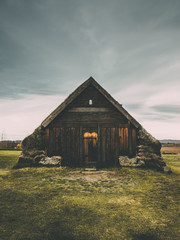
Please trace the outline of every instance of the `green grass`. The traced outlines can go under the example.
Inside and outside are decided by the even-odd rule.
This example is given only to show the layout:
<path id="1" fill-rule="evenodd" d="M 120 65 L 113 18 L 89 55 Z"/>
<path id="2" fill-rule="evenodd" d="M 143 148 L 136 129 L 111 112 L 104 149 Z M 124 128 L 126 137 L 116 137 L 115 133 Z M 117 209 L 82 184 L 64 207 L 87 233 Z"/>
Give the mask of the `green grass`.
<path id="1" fill-rule="evenodd" d="M 12 151 L 6 150 L 0 150 L 0 168 L 3 169 L 10 169 L 17 163 L 19 155 L 20 155 L 21 151 L 17 151 L 13 150 Z"/>
<path id="2" fill-rule="evenodd" d="M 13 165 L 17 162 L 19 152 L 11 151 L 0 151 L 0 240 L 7 240 L 82 240 L 86 239 L 91 240 L 121 240 L 174 240 L 178 239 L 179 224 L 178 219 L 179 207 L 178 203 L 179 197 L 179 185 L 178 185 L 180 165 L 180 155 L 165 155 L 165 160 L 170 167 L 174 170 L 173 174 L 165 174 L 151 170 L 133 169 L 129 168 L 105 170 L 95 173 L 88 174 L 81 169 L 76 170 L 63 167 L 57 168 L 27 168 L 15 170 L 11 169 Z"/>
<path id="3" fill-rule="evenodd" d="M 180 155 L 173 155 L 169 154 L 171 155 L 163 155 L 164 158 L 166 162 L 167 166 L 171 167 L 171 168 L 174 173 L 179 173 L 180 175 Z"/>

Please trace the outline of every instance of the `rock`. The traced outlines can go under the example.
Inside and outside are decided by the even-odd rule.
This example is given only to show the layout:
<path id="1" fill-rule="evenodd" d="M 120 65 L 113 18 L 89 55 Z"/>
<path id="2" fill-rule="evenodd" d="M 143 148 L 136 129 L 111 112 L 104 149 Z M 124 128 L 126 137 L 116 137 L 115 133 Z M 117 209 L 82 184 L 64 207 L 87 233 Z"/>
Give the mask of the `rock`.
<path id="1" fill-rule="evenodd" d="M 41 155 L 36 155 L 33 160 L 34 160 L 35 163 L 39 164 L 40 161 L 44 160 L 46 156 L 43 154 L 39 154 Z"/>
<path id="2" fill-rule="evenodd" d="M 120 166 L 129 167 L 143 167 L 145 165 L 144 161 L 140 160 L 139 162 L 137 158 L 130 158 L 126 156 L 119 156 L 119 162 Z"/>
<path id="3" fill-rule="evenodd" d="M 45 166 L 61 166 L 62 161 L 62 157 L 60 156 L 47 157 L 47 155 L 45 151 L 41 150 L 35 150 L 27 151 L 28 150 L 24 151 L 23 152 L 20 156 L 18 162 L 14 168 L 30 167 Z"/>
<path id="4" fill-rule="evenodd" d="M 29 156 L 24 156 L 22 153 L 19 158 L 18 162 L 14 168 L 29 167 L 33 162 L 33 158 Z"/>
<path id="5" fill-rule="evenodd" d="M 164 173 L 172 173 L 172 171 L 170 167 L 165 166 L 163 169 Z"/>
<path id="6" fill-rule="evenodd" d="M 61 166 L 62 158 L 61 156 L 54 156 L 50 157 L 46 157 L 38 162 L 40 163 L 39 164 L 43 166 L 49 166 L 47 167 L 54 166 Z"/>
<path id="7" fill-rule="evenodd" d="M 137 165 L 139 166 L 137 167 L 141 167 L 145 166 L 145 162 L 143 160 L 139 160 Z"/>

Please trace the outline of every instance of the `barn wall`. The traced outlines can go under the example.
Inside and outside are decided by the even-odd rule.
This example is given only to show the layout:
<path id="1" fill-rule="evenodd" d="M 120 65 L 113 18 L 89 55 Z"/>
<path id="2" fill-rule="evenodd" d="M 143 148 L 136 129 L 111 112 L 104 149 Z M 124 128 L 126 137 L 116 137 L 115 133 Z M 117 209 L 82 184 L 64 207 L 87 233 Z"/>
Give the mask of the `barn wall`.
<path id="1" fill-rule="evenodd" d="M 120 125 L 121 127 L 114 126 L 110 125 L 102 125 L 93 125 L 93 129 L 95 129 L 98 134 L 98 166 L 112 166 L 117 165 L 118 161 L 118 155 L 125 155 L 132 156 L 136 154 L 136 129 L 130 126 L 126 125 Z M 49 155 L 61 155 L 68 165 L 74 166 L 78 166 L 83 163 L 84 159 L 83 158 L 83 132 L 88 131 L 88 128 L 83 128 L 82 126 L 76 127 L 63 127 L 59 128 L 55 127 L 47 128 L 46 131 L 46 146 Z"/>
<path id="2" fill-rule="evenodd" d="M 93 131 L 98 133 L 98 161 L 99 165 L 117 165 L 117 160 L 119 155 L 128 155 L 132 156 L 136 150 L 136 130 L 125 117 L 125 116 L 116 109 L 94 86 L 91 85 L 86 89 L 70 104 L 66 108 L 63 112 L 53 120 L 46 131 L 46 145 L 48 150 L 48 154 L 53 155 L 61 155 L 69 165 L 78 165 L 83 162 L 84 158 L 83 135 L 85 131 Z M 92 101 L 92 105 L 89 105 L 90 98 Z"/>
<path id="3" fill-rule="evenodd" d="M 127 121 L 122 115 L 117 112 L 109 112 L 103 113 L 99 112 L 95 113 L 89 113 L 85 112 L 83 113 L 65 112 L 60 116 L 62 117 L 57 118 L 54 123 L 54 126 L 58 127 L 62 126 L 63 122 L 64 124 L 71 123 L 107 123 L 118 124 L 116 123 L 126 124 L 127 122 Z"/>
<path id="4" fill-rule="evenodd" d="M 48 152 L 48 155 L 60 155 L 65 159 L 67 164 L 76 166 L 79 165 L 80 161 L 80 133 L 79 128 L 71 127 L 67 127 L 69 128 L 47 128 L 46 131 L 46 148 Z"/>

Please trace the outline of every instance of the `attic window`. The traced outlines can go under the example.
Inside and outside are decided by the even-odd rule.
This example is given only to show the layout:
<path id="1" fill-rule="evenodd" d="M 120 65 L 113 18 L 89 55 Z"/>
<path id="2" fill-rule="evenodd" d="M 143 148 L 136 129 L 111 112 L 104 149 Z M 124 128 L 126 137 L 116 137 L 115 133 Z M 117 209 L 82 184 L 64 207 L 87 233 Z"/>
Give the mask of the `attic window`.
<path id="1" fill-rule="evenodd" d="M 92 99 L 89 99 L 89 105 L 92 105 Z"/>

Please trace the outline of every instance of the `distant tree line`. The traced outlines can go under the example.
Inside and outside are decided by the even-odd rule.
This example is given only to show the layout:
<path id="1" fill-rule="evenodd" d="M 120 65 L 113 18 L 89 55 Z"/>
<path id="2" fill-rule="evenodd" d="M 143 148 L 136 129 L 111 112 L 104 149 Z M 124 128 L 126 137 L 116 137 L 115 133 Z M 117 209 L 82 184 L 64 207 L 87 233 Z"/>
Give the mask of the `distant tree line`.
<path id="1" fill-rule="evenodd" d="M 0 141 L 0 149 L 20 149 L 19 146 L 21 146 L 21 140 L 13 140 L 15 141 L 9 140 L 2 140 L 4 141 Z"/>

